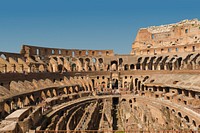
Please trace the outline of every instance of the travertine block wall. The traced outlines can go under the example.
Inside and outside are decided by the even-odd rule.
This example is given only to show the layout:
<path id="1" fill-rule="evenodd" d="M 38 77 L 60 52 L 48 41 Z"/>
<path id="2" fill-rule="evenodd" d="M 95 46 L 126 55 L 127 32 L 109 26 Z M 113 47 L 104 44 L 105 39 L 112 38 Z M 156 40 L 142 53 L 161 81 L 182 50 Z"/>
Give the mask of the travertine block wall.
<path id="1" fill-rule="evenodd" d="M 192 20 L 184 20 L 178 23 L 166 25 L 157 26 L 153 26 L 146 28 L 142 28 L 139 30 L 135 40 L 132 45 L 132 49 L 131 54 L 138 55 L 150 55 L 161 54 L 169 52 L 173 53 L 182 52 L 190 52 L 199 51 L 200 35 L 200 22 L 196 19 Z"/>

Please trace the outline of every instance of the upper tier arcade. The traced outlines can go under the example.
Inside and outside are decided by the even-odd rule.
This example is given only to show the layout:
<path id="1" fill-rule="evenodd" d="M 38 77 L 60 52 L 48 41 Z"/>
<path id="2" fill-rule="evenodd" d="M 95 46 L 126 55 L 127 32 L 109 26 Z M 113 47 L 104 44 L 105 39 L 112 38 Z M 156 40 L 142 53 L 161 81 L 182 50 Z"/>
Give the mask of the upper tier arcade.
<path id="1" fill-rule="evenodd" d="M 131 54 L 138 55 L 148 55 L 163 54 L 167 53 L 188 52 L 200 51 L 200 23 L 197 18 L 192 20 L 184 20 L 180 22 L 173 24 L 164 25 L 158 26 L 152 26 L 147 28 L 143 28 L 139 29 L 138 33 L 135 40 L 132 45 L 132 49 Z"/>

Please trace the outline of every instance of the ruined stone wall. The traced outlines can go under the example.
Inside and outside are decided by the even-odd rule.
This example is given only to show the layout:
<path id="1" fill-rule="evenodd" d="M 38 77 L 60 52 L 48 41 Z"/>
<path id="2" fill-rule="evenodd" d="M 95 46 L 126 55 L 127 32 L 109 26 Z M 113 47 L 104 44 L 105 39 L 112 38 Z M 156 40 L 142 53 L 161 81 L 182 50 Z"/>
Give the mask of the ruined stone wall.
<path id="1" fill-rule="evenodd" d="M 80 56 L 110 56 L 114 55 L 114 54 L 113 50 L 89 50 L 73 49 L 66 49 L 50 48 L 40 47 L 27 45 L 23 45 L 21 51 L 21 55 L 22 53 L 25 57 L 30 56 L 35 56 L 33 55 L 42 56 L 40 57 L 45 56 L 55 55 L 60 56 L 58 55 L 67 56 L 75 57 Z"/>
<path id="2" fill-rule="evenodd" d="M 200 35 L 199 37 L 200 31 L 200 25 L 199 20 L 196 19 L 192 20 L 184 20 L 178 23 L 166 25 L 157 26 L 153 26 L 146 28 L 142 28 L 139 30 L 135 40 L 132 45 L 132 49 L 131 54 L 138 55 L 143 55 L 141 54 L 148 55 L 160 54 L 164 53 L 169 52 L 175 53 L 184 52 L 191 51 L 189 52 L 199 51 Z"/>

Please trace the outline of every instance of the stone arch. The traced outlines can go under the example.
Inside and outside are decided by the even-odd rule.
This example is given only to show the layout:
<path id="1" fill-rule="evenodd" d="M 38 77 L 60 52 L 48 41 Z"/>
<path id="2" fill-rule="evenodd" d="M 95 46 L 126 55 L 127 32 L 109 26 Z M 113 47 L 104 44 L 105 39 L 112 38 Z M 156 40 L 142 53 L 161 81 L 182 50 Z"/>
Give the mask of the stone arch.
<path id="1" fill-rule="evenodd" d="M 147 65 L 148 65 L 148 70 L 153 70 L 154 68 L 154 61 L 156 58 L 156 56 L 152 56 L 154 57 L 151 57 Z"/>
<path id="2" fill-rule="evenodd" d="M 39 70 L 40 72 L 44 72 L 45 70 L 44 65 L 40 64 L 42 65 L 39 65 Z"/>
<path id="3" fill-rule="evenodd" d="M 196 121 L 194 120 L 192 120 L 192 123 L 196 128 L 197 124 L 196 126 Z"/>
<path id="4" fill-rule="evenodd" d="M 143 83 L 141 89 L 143 91 L 144 91 L 144 87 L 145 88 Z"/>
<path id="5" fill-rule="evenodd" d="M 79 87 L 77 86 L 74 87 L 74 92 L 78 93 L 79 91 Z"/>
<path id="6" fill-rule="evenodd" d="M 121 58 L 119 58 L 119 65 L 122 65 L 123 61 L 123 59 Z"/>
<path id="7" fill-rule="evenodd" d="M 48 97 L 52 97 L 52 95 L 50 91 L 51 90 L 47 90 L 46 95 Z"/>
<path id="8" fill-rule="evenodd" d="M 159 57 L 155 60 L 154 61 L 152 65 L 153 65 L 152 69 L 154 70 L 158 70 L 159 63 L 162 59 L 162 56 Z"/>
<path id="9" fill-rule="evenodd" d="M 123 97 L 122 102 L 125 102 L 127 100 L 124 98 Z"/>
<path id="10" fill-rule="evenodd" d="M 97 61 L 95 57 L 93 57 L 92 60 L 93 63 L 97 63 L 95 62 Z"/>
<path id="11" fill-rule="evenodd" d="M 46 96 L 44 91 L 41 91 L 41 93 L 40 97 L 44 100 L 46 99 Z"/>
<path id="12" fill-rule="evenodd" d="M 182 116 L 181 112 L 178 112 L 178 115 L 181 119 L 182 117 Z"/>
<path id="13" fill-rule="evenodd" d="M 66 95 L 67 93 L 67 88 L 65 87 L 64 86 L 63 91 Z"/>
<path id="14" fill-rule="evenodd" d="M 118 89 L 118 79 L 113 79 L 112 83 L 113 81 L 112 85 L 112 89 Z"/>
<path id="15" fill-rule="evenodd" d="M 124 83 L 124 88 L 128 88 L 128 84 L 126 80 Z"/>
<path id="16" fill-rule="evenodd" d="M 10 110 L 12 111 L 18 108 L 17 107 L 16 101 L 17 100 L 13 99 L 12 100 L 10 103 Z"/>
<path id="17" fill-rule="evenodd" d="M 8 114 L 10 114 L 11 110 L 10 103 L 11 102 L 7 101 L 4 103 L 4 111 Z"/>
<path id="18" fill-rule="evenodd" d="M 182 61 L 182 57 L 180 57 L 176 60 L 175 65 L 175 69 L 179 70 L 180 68 L 181 70 Z"/>
<path id="19" fill-rule="evenodd" d="M 83 68 L 83 62 L 84 62 L 83 58 L 79 58 L 80 63 L 81 61 L 81 65 Z"/>
<path id="20" fill-rule="evenodd" d="M 136 82 L 138 82 L 138 78 L 135 78 L 135 86 L 136 88 L 138 83 Z"/>
<path id="21" fill-rule="evenodd" d="M 129 103 L 132 104 L 132 99 L 131 100 L 130 98 Z"/>
<path id="22" fill-rule="evenodd" d="M 118 70 L 118 62 L 116 60 L 112 60 L 114 61 L 111 61 L 111 70 L 115 71 Z"/>
<path id="23" fill-rule="evenodd" d="M 24 106 L 24 104 L 22 98 L 19 97 L 17 101 L 17 105 L 19 108 L 23 108 Z"/>
<path id="24" fill-rule="evenodd" d="M 188 116 L 187 115 L 183 118 L 189 123 L 190 121 L 190 120 Z"/>
<path id="25" fill-rule="evenodd" d="M 124 70 L 129 70 L 129 68 L 128 64 L 125 64 L 124 66 Z"/>
<path id="26" fill-rule="evenodd" d="M 22 103 L 26 106 L 30 105 L 30 101 L 28 97 L 29 96 L 25 96 L 24 103 Z"/>
<path id="27" fill-rule="evenodd" d="M 104 62 L 103 59 L 104 58 L 99 58 L 98 60 L 100 64 Z"/>
<path id="28" fill-rule="evenodd" d="M 106 84 L 104 80 L 101 84 L 102 86 L 102 88 L 106 88 Z"/>
<path id="29" fill-rule="evenodd" d="M 170 111 L 173 113 L 177 112 L 173 109 Z"/>
<path id="30" fill-rule="evenodd" d="M 76 64 L 74 62 L 71 66 L 72 71 L 76 71 Z"/>
<path id="31" fill-rule="evenodd" d="M 141 87 L 141 81 L 138 81 L 137 89 L 140 90 L 141 90 L 140 85 Z"/>
<path id="32" fill-rule="evenodd" d="M 35 104 L 35 99 L 34 94 L 31 94 L 29 97 L 30 103 L 31 105 L 35 105 L 36 103 Z"/>
<path id="33" fill-rule="evenodd" d="M 90 63 L 90 59 L 88 58 L 85 59 L 86 62 Z"/>
<path id="34" fill-rule="evenodd" d="M 130 66 L 130 70 L 134 70 L 135 67 L 134 64 L 131 64 Z"/>
<path id="35" fill-rule="evenodd" d="M 58 71 L 61 72 L 63 71 L 63 66 L 64 65 L 60 64 L 58 66 Z"/>
<path id="36" fill-rule="evenodd" d="M 145 76 L 145 78 L 143 80 L 144 83 L 148 78 L 149 80 L 149 76 Z"/>
<path id="37" fill-rule="evenodd" d="M 69 94 L 73 93 L 73 87 L 71 85 L 68 90 L 69 91 L 68 95 Z"/>

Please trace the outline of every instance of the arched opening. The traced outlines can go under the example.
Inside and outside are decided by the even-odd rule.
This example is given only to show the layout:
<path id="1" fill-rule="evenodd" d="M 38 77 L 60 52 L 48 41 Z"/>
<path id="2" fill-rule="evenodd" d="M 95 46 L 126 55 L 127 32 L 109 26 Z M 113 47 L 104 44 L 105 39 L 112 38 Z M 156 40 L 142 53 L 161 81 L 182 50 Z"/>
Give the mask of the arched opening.
<path id="1" fill-rule="evenodd" d="M 92 81 L 93 88 L 95 88 L 95 85 L 94 87 L 95 83 L 95 80 L 93 78 Z"/>
<path id="2" fill-rule="evenodd" d="M 143 81 L 144 82 L 150 77 L 148 76 L 146 76 Z"/>
<path id="3" fill-rule="evenodd" d="M 188 90 L 184 90 L 184 92 L 185 96 L 189 96 L 189 94 Z"/>
<path id="4" fill-rule="evenodd" d="M 142 83 L 142 87 L 141 90 L 144 91 L 144 85 Z"/>
<path id="5" fill-rule="evenodd" d="M 137 79 L 136 77 L 135 82 L 135 88 L 137 85 L 138 77 Z"/>
<path id="6" fill-rule="evenodd" d="M 190 121 L 189 122 L 189 117 L 187 115 L 184 117 L 187 122 L 189 123 Z"/>
<path id="7" fill-rule="evenodd" d="M 124 69 L 124 70 L 128 70 L 128 66 L 129 68 L 128 64 L 125 64 Z"/>
<path id="8" fill-rule="evenodd" d="M 103 63 L 103 59 L 101 58 L 98 59 L 98 60 L 100 64 Z"/>
<path id="9" fill-rule="evenodd" d="M 128 88 L 128 84 L 126 80 L 124 83 L 124 88 Z"/>
<path id="10" fill-rule="evenodd" d="M 135 69 L 134 68 L 134 64 L 131 64 L 130 67 L 131 70 Z"/>
<path id="11" fill-rule="evenodd" d="M 139 81 L 138 84 L 137 88 L 139 89 L 137 90 L 141 90 L 140 85 L 141 85 L 141 81 Z"/>
<path id="12" fill-rule="evenodd" d="M 196 122 L 193 120 L 192 122 L 195 127 L 196 127 Z"/>
<path id="13" fill-rule="evenodd" d="M 82 52 L 83 51 L 79 51 L 79 56 L 81 56 Z"/>
<path id="14" fill-rule="evenodd" d="M 111 70 L 115 71 L 118 70 L 118 65 L 117 61 L 111 61 Z"/>
<path id="15" fill-rule="evenodd" d="M 85 59 L 86 62 L 90 63 L 90 59 L 88 58 Z"/>
<path id="16" fill-rule="evenodd" d="M 95 51 L 92 51 L 92 55 L 96 54 L 95 53 Z"/>
<path id="17" fill-rule="evenodd" d="M 178 116 L 182 118 L 182 114 L 179 112 L 178 111 Z"/>
<path id="18" fill-rule="evenodd" d="M 129 101 L 130 105 L 132 102 L 131 98 Z"/>
<path id="19" fill-rule="evenodd" d="M 119 58 L 119 66 L 122 66 L 123 60 L 122 58 Z"/>
<path id="20" fill-rule="evenodd" d="M 113 79 L 112 85 L 112 89 L 118 89 L 118 79 Z"/>
<path id="21" fill-rule="evenodd" d="M 81 61 L 81 65 L 83 68 L 83 58 L 79 58 L 80 63 Z"/>
<path id="22" fill-rule="evenodd" d="M 102 84 L 102 88 L 106 88 L 106 85 L 104 81 L 100 84 Z"/>
<path id="23" fill-rule="evenodd" d="M 122 99 L 122 102 L 125 102 L 126 100 L 127 99 Z"/>
<path id="24" fill-rule="evenodd" d="M 173 108 L 171 112 L 174 113 L 175 113 L 175 110 Z"/>
<path id="25" fill-rule="evenodd" d="M 178 58 L 175 65 L 176 65 L 176 69 L 180 69 L 181 67 L 182 62 L 181 64 L 182 60 L 182 57 L 181 57 L 179 58 Z"/>
<path id="26" fill-rule="evenodd" d="M 96 58 L 93 57 L 92 60 L 93 63 L 96 63 Z"/>
<path id="27" fill-rule="evenodd" d="M 72 71 L 76 71 L 76 64 L 72 64 Z"/>
<path id="28" fill-rule="evenodd" d="M 190 91 L 191 97 L 195 98 L 195 92 L 194 91 Z"/>
<path id="29" fill-rule="evenodd" d="M 109 51 L 106 51 L 106 55 L 108 56 L 109 55 Z"/>
<path id="30" fill-rule="evenodd" d="M 63 69 L 63 65 L 61 64 L 59 64 L 58 67 L 58 71 L 61 73 Z"/>

